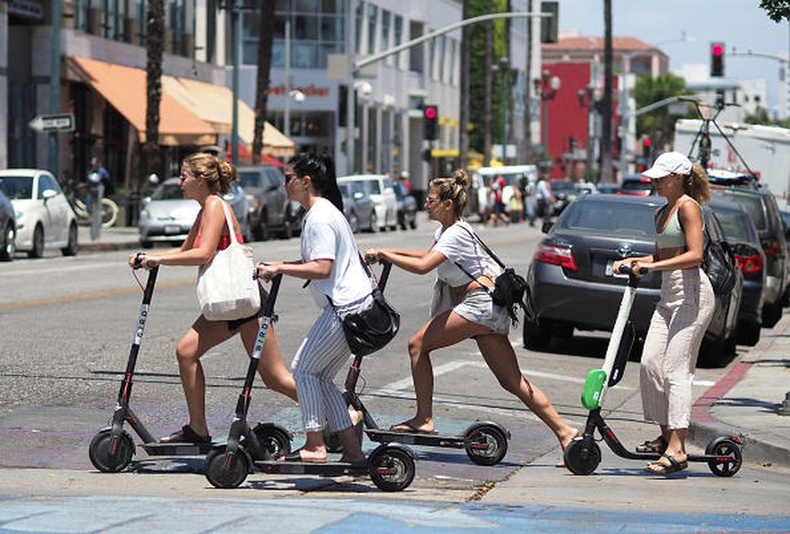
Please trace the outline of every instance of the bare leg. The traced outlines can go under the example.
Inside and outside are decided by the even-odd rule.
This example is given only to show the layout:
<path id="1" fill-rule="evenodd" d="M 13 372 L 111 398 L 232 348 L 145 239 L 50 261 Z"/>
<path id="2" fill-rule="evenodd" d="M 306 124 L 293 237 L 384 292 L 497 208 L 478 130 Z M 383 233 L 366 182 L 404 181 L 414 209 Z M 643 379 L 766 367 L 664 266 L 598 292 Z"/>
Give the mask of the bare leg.
<path id="1" fill-rule="evenodd" d="M 517 397 L 550 428 L 557 438 L 563 450 L 578 433 L 578 430 L 568 425 L 566 421 L 561 417 L 546 395 L 536 386 L 525 379 L 518 365 L 515 353 L 509 340 L 506 336 L 498 334 L 479 335 L 476 340 L 482 354 L 487 364 L 503 388 Z"/>
<path id="2" fill-rule="evenodd" d="M 258 371 L 265 385 L 272 390 L 287 396 L 297 402 L 297 395 L 295 382 L 291 373 L 283 363 L 279 346 L 275 334 L 274 327 L 270 324 L 258 366 Z M 242 325 L 239 330 L 248 355 L 252 355 L 260 324 L 260 319 L 256 321 L 251 321 Z"/>
<path id="3" fill-rule="evenodd" d="M 228 330 L 226 321 L 208 321 L 201 315 L 179 342 L 176 349 L 176 353 L 181 381 L 185 396 L 189 415 L 189 426 L 200 436 L 209 436 L 205 415 L 205 378 L 200 359 L 208 350 L 232 337 L 235 333 Z"/>
<path id="4" fill-rule="evenodd" d="M 406 430 L 410 428 L 422 432 L 432 432 L 434 428 L 432 404 L 434 381 L 432 366 L 430 359 L 430 353 L 434 350 L 453 345 L 476 334 L 488 331 L 487 327 L 470 322 L 450 311 L 446 311 L 430 320 L 410 339 L 408 348 L 411 361 L 411 368 L 417 403 L 417 412 L 415 417 L 398 425 L 393 425 L 395 430 Z"/>

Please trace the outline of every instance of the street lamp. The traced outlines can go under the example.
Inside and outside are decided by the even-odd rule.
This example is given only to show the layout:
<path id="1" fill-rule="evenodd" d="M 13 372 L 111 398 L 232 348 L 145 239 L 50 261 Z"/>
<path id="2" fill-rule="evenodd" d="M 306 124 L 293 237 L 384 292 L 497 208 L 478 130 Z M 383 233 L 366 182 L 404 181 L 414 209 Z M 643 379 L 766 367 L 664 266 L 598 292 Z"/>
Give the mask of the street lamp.
<path id="1" fill-rule="evenodd" d="M 502 107 L 503 111 L 502 118 L 502 163 L 504 166 L 507 162 L 508 117 L 509 92 L 511 80 L 511 71 L 508 57 L 502 56 L 499 60 L 499 64 L 492 65 L 491 70 L 496 73 L 500 72 L 503 76 L 501 83 L 502 93 Z"/>
<path id="2" fill-rule="evenodd" d="M 535 89 L 536 93 L 539 93 L 542 105 L 542 117 L 543 121 L 542 130 L 542 141 L 544 153 L 544 160 L 548 155 L 548 144 L 549 140 L 548 129 L 548 101 L 553 100 L 556 96 L 561 85 L 561 79 L 557 76 L 551 76 L 550 71 L 544 70 L 541 74 L 541 79 L 534 80 Z"/>

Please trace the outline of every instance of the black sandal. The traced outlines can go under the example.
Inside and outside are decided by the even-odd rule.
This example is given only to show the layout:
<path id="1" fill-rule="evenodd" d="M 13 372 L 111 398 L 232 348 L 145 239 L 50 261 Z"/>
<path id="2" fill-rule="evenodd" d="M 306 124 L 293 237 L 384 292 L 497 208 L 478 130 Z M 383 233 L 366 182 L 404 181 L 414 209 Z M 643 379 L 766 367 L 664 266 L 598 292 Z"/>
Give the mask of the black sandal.
<path id="1" fill-rule="evenodd" d="M 161 439 L 160 443 L 185 443 L 198 444 L 211 443 L 212 440 L 210 436 L 201 436 L 194 431 L 189 425 L 184 425 L 181 430 L 175 432 L 168 436 Z"/>
<path id="2" fill-rule="evenodd" d="M 645 453 L 662 454 L 666 451 L 668 444 L 666 440 L 663 436 L 659 436 L 659 437 L 653 440 L 649 440 L 645 441 L 641 444 L 636 446 L 634 450 L 638 453 Z"/>

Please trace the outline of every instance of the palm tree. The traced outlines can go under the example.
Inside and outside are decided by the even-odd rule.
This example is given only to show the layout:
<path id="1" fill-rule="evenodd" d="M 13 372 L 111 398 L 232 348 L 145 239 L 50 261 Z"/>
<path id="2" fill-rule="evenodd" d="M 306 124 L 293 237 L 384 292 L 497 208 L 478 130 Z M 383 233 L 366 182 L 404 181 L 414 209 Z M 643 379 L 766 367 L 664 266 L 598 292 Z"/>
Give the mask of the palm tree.
<path id="1" fill-rule="evenodd" d="M 612 22 L 611 0 L 604 0 L 604 87 L 602 103 L 602 121 L 600 145 L 601 164 L 600 182 L 605 183 L 613 183 L 612 150 L 612 81 L 613 67 Z"/>
<path id="2" fill-rule="evenodd" d="M 258 164 L 263 146 L 263 133 L 267 115 L 268 94 L 270 85 L 270 74 L 273 43 L 275 1 L 262 1 L 259 16 L 259 36 L 257 52 L 257 74 L 255 108 L 255 122 L 252 149 L 253 162 Z M 289 11 L 285 16 L 291 16 Z M 289 99 L 289 94 L 284 96 Z"/>
<path id="3" fill-rule="evenodd" d="M 161 157 L 159 141 L 160 106 L 162 91 L 161 83 L 162 71 L 163 44 L 164 0 L 149 0 L 148 5 L 146 39 L 147 63 L 146 94 L 147 98 L 146 117 L 146 139 L 142 149 L 143 168 L 146 176 L 152 173 L 161 174 Z"/>

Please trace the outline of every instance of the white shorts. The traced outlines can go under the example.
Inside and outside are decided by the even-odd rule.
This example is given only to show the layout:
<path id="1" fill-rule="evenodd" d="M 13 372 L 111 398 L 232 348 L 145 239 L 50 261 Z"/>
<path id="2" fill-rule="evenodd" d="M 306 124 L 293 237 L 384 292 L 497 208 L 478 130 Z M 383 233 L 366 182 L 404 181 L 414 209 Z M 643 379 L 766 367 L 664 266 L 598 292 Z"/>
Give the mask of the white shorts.
<path id="1" fill-rule="evenodd" d="M 469 321 L 486 326 L 494 333 L 501 334 L 507 336 L 509 332 L 510 323 L 510 319 L 505 308 L 499 306 L 494 304 L 490 295 L 484 288 L 476 288 L 466 293 L 462 301 L 454 307 L 452 311 L 458 315 Z"/>

